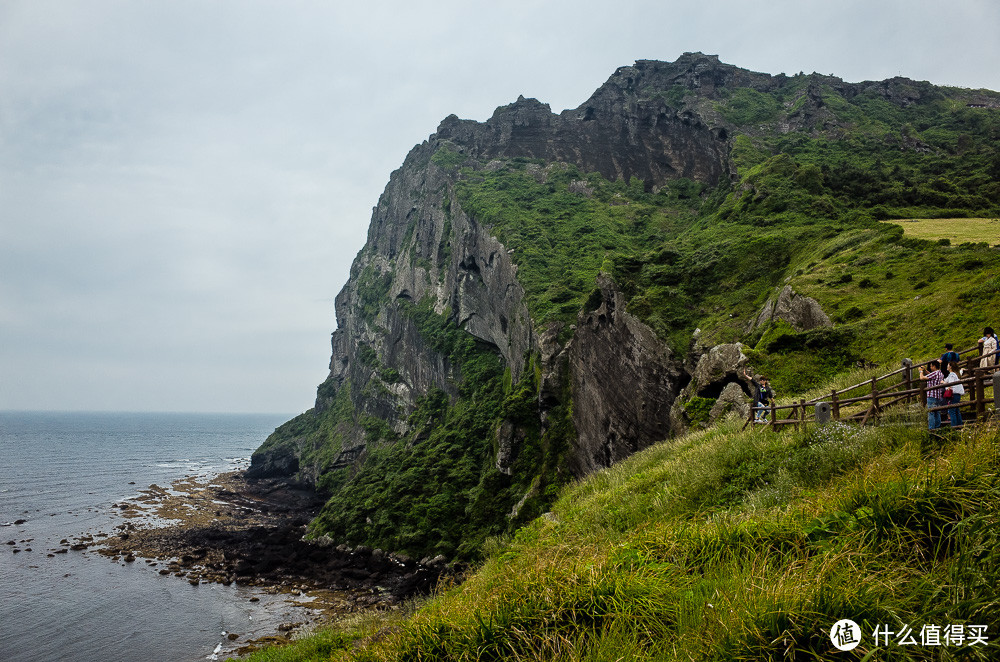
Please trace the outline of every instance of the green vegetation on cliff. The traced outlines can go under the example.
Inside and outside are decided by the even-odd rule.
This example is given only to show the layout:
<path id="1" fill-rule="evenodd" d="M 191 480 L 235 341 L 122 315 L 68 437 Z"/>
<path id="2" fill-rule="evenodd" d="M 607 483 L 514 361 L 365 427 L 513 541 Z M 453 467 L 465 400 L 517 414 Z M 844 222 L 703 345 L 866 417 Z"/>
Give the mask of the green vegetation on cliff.
<path id="1" fill-rule="evenodd" d="M 955 241 L 949 245 L 906 238 L 899 226 L 874 220 L 864 209 L 831 202 L 828 192 L 811 193 L 801 165 L 786 153 L 751 168 L 739 185 L 698 196 L 699 187 L 681 179 L 655 194 L 560 165 L 530 172 L 525 161 L 513 161 L 488 173 L 465 172 L 459 182 L 460 197 L 467 212 L 489 225 L 514 253 L 533 317 L 540 325 L 553 320 L 572 322 L 593 289 L 597 272 L 610 271 L 629 300 L 629 309 L 683 355 L 695 327 L 701 327 L 708 342 L 742 342 L 758 350 L 753 358 L 774 375 L 778 391 L 790 394 L 811 388 L 858 363 L 886 363 L 910 354 L 933 354 L 946 341 L 969 346 L 989 319 L 1000 293 L 994 282 L 1000 270 L 1000 252 L 987 244 Z M 776 286 L 784 283 L 819 301 L 838 329 L 803 332 L 780 328 L 754 330 L 747 327 Z M 816 210 L 841 206 L 841 212 L 826 217 Z M 757 195 L 771 200 L 771 208 L 752 200 Z"/>
<path id="2" fill-rule="evenodd" d="M 477 558 L 484 538 L 511 531 L 541 514 L 565 481 L 556 469 L 566 451 L 569 432 L 565 413 L 555 412 L 549 430 L 543 434 L 533 413 L 537 389 L 533 370 L 515 386 L 495 349 L 458 328 L 446 315 L 436 314 L 427 301 L 417 304 L 400 303 L 428 344 L 448 360 L 460 374 L 457 398 L 453 399 L 439 388 L 421 396 L 409 419 L 409 432 L 399 435 L 377 417 L 359 413 L 352 404 L 350 382 L 332 391 L 332 403 L 320 413 L 312 410 L 279 427 L 260 451 L 268 451 L 282 444 L 296 443 L 302 463 L 319 467 L 318 488 L 331 495 L 311 527 L 312 533 L 354 545 L 366 545 L 423 556 L 445 555 L 450 558 Z M 519 424 L 525 433 L 516 459 L 508 474 L 497 469 L 497 427 L 502 419 Z M 365 457 L 360 465 L 335 463 L 349 434 L 364 438 Z M 374 351 L 366 345 L 359 354 L 377 368 Z M 391 381 L 382 368 L 372 381 Z"/>

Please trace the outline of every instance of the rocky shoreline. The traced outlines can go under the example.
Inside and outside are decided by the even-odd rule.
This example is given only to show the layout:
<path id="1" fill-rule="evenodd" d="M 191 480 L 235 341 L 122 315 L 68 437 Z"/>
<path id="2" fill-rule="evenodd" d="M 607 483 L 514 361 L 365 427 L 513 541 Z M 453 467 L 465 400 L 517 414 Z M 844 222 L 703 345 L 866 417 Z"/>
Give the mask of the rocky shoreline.
<path id="1" fill-rule="evenodd" d="M 112 531 L 61 541 L 63 548 L 52 553 L 90 549 L 119 563 L 144 562 L 152 571 L 196 585 L 206 583 L 252 586 L 271 594 L 284 594 L 313 613 L 308 622 L 283 623 L 273 636 L 248 642 L 236 652 L 243 655 L 260 645 L 281 642 L 305 626 L 313 626 L 345 614 L 374 609 L 393 609 L 409 598 L 430 592 L 442 575 L 451 571 L 443 558 L 417 560 L 376 549 L 338 545 L 327 539 L 305 540 L 306 526 L 322 505 L 322 499 L 313 492 L 276 480 L 247 480 L 243 472 L 232 472 L 207 479 L 191 476 L 175 482 L 168 489 L 152 484 L 136 497 L 113 505 L 123 521 Z"/>

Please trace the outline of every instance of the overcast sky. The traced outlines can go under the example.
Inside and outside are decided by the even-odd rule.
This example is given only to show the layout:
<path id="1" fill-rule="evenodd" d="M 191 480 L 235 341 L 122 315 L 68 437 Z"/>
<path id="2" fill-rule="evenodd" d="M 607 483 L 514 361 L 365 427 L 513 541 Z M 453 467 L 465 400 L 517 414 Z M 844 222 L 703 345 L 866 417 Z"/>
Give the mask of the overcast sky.
<path id="1" fill-rule="evenodd" d="M 393 169 L 450 114 L 482 121 L 521 94 L 549 103 L 555 112 L 581 105 L 617 68 L 640 59 L 674 60 L 687 50 L 716 54 L 726 63 L 773 74 L 817 71 L 855 82 L 899 75 L 940 84 L 1000 90 L 1000 4 L 994 0 L 725 1 L 439 1 L 67 0 L 0 0 L 0 409 L 277 412 L 297 413 L 310 407 L 328 368 L 334 297 L 347 280 L 350 263 L 364 242 L 370 214 Z"/>

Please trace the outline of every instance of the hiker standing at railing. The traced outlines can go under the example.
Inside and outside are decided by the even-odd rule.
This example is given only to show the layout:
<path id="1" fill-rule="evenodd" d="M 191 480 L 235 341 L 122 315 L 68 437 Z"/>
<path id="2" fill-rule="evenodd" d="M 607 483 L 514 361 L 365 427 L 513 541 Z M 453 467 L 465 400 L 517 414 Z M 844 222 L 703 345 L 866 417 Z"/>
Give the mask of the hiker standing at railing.
<path id="1" fill-rule="evenodd" d="M 928 419 L 928 429 L 933 430 L 938 429 L 941 425 L 941 414 L 939 410 L 935 410 L 935 408 L 943 405 L 941 384 L 943 380 L 943 376 L 940 370 L 940 360 L 934 359 L 928 364 L 932 371 L 926 374 L 925 369 L 922 365 L 919 370 L 920 379 L 926 381 L 927 395 Z"/>
<path id="2" fill-rule="evenodd" d="M 941 384 L 945 386 L 942 396 L 944 404 L 953 404 L 957 405 L 960 401 L 961 397 L 965 393 L 964 386 L 960 382 L 962 375 L 958 362 L 951 362 L 942 368 L 948 370 Z M 951 428 L 955 428 L 963 425 L 963 421 L 959 406 L 947 410 Z"/>
<path id="3" fill-rule="evenodd" d="M 981 347 L 981 352 L 982 358 L 980 361 L 980 368 L 986 368 L 997 364 L 995 353 L 998 348 L 998 342 L 997 337 L 993 329 L 988 326 L 984 328 L 983 336 L 978 342 Z"/>
<path id="4" fill-rule="evenodd" d="M 767 407 L 774 402 L 775 396 L 773 391 L 770 387 L 767 378 L 762 375 L 758 374 L 751 377 L 745 367 L 743 373 L 753 386 L 753 402 L 754 420 L 755 423 L 766 422 L 767 411 Z"/>

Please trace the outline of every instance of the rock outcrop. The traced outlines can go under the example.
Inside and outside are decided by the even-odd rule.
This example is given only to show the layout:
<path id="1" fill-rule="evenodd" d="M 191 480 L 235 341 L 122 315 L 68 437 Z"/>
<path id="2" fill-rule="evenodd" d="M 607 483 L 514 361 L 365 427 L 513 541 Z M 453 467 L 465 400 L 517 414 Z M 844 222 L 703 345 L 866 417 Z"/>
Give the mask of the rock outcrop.
<path id="1" fill-rule="evenodd" d="M 624 298 L 609 277 L 603 274 L 598 277 L 600 304 L 595 310 L 581 312 L 574 337 L 568 349 L 574 406 L 574 422 L 578 436 L 571 457 L 570 467 L 574 474 L 581 476 L 601 467 L 605 467 L 671 435 L 670 407 L 679 392 L 683 374 L 668 347 L 658 340 L 652 330 L 626 311 Z"/>
<path id="2" fill-rule="evenodd" d="M 725 384 L 715 403 L 712 407 L 709 414 L 709 423 L 714 423 L 727 415 L 732 414 L 745 420 L 750 414 L 751 404 L 746 393 L 740 383 L 732 381 Z"/>
<path id="3" fill-rule="evenodd" d="M 756 330 L 780 319 L 786 322 L 798 331 L 804 331 L 822 327 L 832 327 L 833 323 L 815 299 L 798 294 L 787 284 L 775 297 L 769 298 L 756 318 L 752 321 L 748 331 Z"/>
<path id="4" fill-rule="evenodd" d="M 687 430 L 691 423 L 685 412 L 685 403 L 696 397 L 714 400 L 707 423 L 713 423 L 730 411 L 736 411 L 743 415 L 749 414 L 749 405 L 750 383 L 743 373 L 747 366 L 747 358 L 743 353 L 741 343 L 729 343 L 706 348 L 694 347 L 700 354 L 691 372 L 691 379 L 674 400 L 670 412 L 671 428 L 677 432 Z"/>

